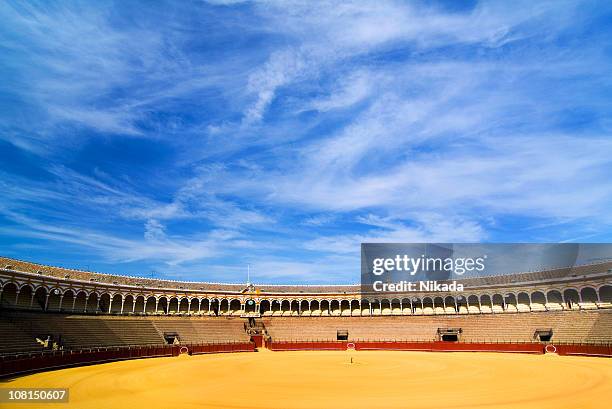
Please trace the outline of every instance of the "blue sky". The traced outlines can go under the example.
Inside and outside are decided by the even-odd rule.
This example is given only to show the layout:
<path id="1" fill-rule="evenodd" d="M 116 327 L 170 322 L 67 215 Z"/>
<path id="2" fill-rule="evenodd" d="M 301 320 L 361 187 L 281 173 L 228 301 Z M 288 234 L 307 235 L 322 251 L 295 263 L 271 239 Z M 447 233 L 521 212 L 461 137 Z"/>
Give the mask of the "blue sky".
<path id="1" fill-rule="evenodd" d="M 2 255 L 77 268 L 182 280 L 244 281 L 247 262 L 252 264 L 255 282 L 344 283 L 359 280 L 360 242 L 601 242 L 612 241 L 612 5 L 604 1 L 444 2 L 185 1 L 179 2 L 98 1 L 28 2 L 0 2 L 0 243 Z"/>

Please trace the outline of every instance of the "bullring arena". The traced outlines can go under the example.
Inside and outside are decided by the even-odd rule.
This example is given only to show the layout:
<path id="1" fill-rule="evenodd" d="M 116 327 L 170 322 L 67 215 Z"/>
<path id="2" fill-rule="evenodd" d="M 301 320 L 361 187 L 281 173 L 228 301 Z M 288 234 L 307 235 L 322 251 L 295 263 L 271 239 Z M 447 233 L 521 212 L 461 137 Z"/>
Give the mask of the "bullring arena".
<path id="1" fill-rule="evenodd" d="M 69 388 L 69 404 L 44 404 L 48 407 L 107 408 L 137 407 L 302 408 L 385 407 L 454 408 L 608 408 L 612 389 L 612 262 L 563 269 L 464 279 L 465 293 L 413 293 L 410 297 L 361 293 L 358 285 L 318 286 L 297 286 L 179 282 L 93 273 L 0 258 L 0 357 L 1 388 Z M 40 406 L 20 403 L 21 408 Z"/>

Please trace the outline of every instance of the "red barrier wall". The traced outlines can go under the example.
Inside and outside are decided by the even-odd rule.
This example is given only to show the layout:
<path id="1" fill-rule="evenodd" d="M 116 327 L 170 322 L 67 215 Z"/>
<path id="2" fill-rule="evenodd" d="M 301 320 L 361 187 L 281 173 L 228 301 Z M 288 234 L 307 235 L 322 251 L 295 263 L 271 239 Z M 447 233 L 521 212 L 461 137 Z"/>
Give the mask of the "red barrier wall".
<path id="1" fill-rule="evenodd" d="M 494 352 L 510 352 L 531 353 L 544 354 L 544 346 L 539 343 L 512 344 L 508 343 L 464 343 L 442 342 L 427 342 L 359 341 L 352 342 L 342 341 L 295 342 L 273 341 L 268 345 L 271 350 L 281 351 L 294 350 L 347 350 L 347 346 L 356 350 L 393 350 L 416 351 L 438 351 L 442 352 L 465 351 Z"/>
<path id="2" fill-rule="evenodd" d="M 563 345 L 551 344 L 547 346 L 547 352 L 555 352 L 561 355 L 578 355 L 589 356 L 612 357 L 612 345 L 570 345 L 572 344 Z"/>
<path id="3" fill-rule="evenodd" d="M 221 353 L 226 352 L 251 352 L 255 351 L 255 344 L 251 342 L 245 343 L 218 344 L 216 344 L 189 345 L 189 353 L 192 354 Z"/>
<path id="4" fill-rule="evenodd" d="M 344 341 L 319 341 L 312 342 L 308 341 L 300 342 L 283 342 L 272 341 L 268 343 L 268 348 L 272 350 L 284 351 L 291 350 L 345 350 L 348 348 L 346 346 L 348 342 Z"/>
<path id="5" fill-rule="evenodd" d="M 263 347 L 263 343 L 264 343 L 263 339 L 263 335 L 252 335 L 251 337 L 251 341 L 254 342 L 255 346 L 259 348 L 259 347 Z"/>
<path id="6" fill-rule="evenodd" d="M 230 352 L 248 352 L 255 351 L 255 345 L 251 343 L 229 343 L 227 344 L 167 345 L 106 348 L 102 348 L 74 351 L 60 351 L 14 355 L 0 357 L 0 376 L 4 376 L 50 369 L 57 369 L 66 367 L 100 363 L 112 361 L 156 357 L 162 357 L 179 356 L 182 348 L 193 354 Z"/>

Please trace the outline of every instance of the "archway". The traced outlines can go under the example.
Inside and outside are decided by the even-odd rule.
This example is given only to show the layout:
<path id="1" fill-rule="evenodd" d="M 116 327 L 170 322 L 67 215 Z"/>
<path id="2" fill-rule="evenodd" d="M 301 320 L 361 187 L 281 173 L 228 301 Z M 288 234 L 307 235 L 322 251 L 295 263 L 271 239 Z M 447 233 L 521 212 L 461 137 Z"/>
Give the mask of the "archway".
<path id="1" fill-rule="evenodd" d="M 310 304 L 311 315 L 314 316 L 320 316 L 321 314 L 321 309 L 320 302 L 317 300 L 312 300 Z"/>
<path id="2" fill-rule="evenodd" d="M 394 315 L 400 315 L 402 314 L 401 303 L 399 299 L 392 299 L 391 302 L 391 314 Z"/>
<path id="3" fill-rule="evenodd" d="M 75 300 L 73 306 L 73 312 L 84 313 L 86 312 L 87 305 L 87 294 L 85 291 L 81 290 L 76 295 Z"/>
<path id="4" fill-rule="evenodd" d="M 504 303 L 503 296 L 500 294 L 494 294 L 492 298 L 492 311 L 495 313 L 502 313 L 504 310 Z"/>
<path id="5" fill-rule="evenodd" d="M 544 294 L 540 291 L 536 291 L 531 294 L 531 307 L 532 311 L 545 311 L 546 309 L 545 305 L 546 301 Z"/>
<path id="6" fill-rule="evenodd" d="M 17 298 L 17 285 L 11 282 L 4 285 L 1 296 L 0 301 L 0 305 L 4 308 L 13 308 L 16 306 Z"/>
<path id="7" fill-rule="evenodd" d="M 17 303 L 17 308 L 24 309 L 28 309 L 30 308 L 30 304 L 32 301 L 33 291 L 31 286 L 27 284 L 26 284 L 21 287 L 18 298 Z"/>
<path id="8" fill-rule="evenodd" d="M 122 306 L 123 298 L 121 294 L 115 294 L 112 299 L 112 302 L 110 308 L 110 312 L 114 314 L 118 314 L 122 311 Z"/>
<path id="9" fill-rule="evenodd" d="M 612 286 L 608 285 L 603 285 L 599 290 L 599 296 L 600 302 L 602 305 L 602 307 L 611 307 L 612 305 Z"/>
<path id="10" fill-rule="evenodd" d="M 518 302 L 517 307 L 519 312 L 530 312 L 531 310 L 531 302 L 528 294 L 524 292 L 522 292 L 518 294 Z"/>
<path id="11" fill-rule="evenodd" d="M 456 306 L 456 302 L 454 297 L 450 296 L 446 296 L 444 300 L 445 310 L 446 314 L 455 314 L 457 313 Z"/>
<path id="12" fill-rule="evenodd" d="M 245 302 L 245 313 L 255 313 L 257 305 L 254 299 L 247 299 Z"/>
<path id="13" fill-rule="evenodd" d="M 485 294 L 480 296 L 480 309 L 481 313 L 491 313 L 492 311 L 492 302 L 491 297 L 487 294 Z"/>
<path id="14" fill-rule="evenodd" d="M 134 296 L 130 294 L 128 294 L 123 301 L 123 306 L 121 312 L 123 314 L 133 314 L 135 311 L 135 306 L 136 308 Z"/>
<path id="15" fill-rule="evenodd" d="M 149 296 L 146 301 L 145 310 L 144 309 L 145 314 L 155 314 L 157 310 L 156 307 L 156 298 L 153 296 Z"/>
<path id="16" fill-rule="evenodd" d="M 343 316 L 350 316 L 351 314 L 351 309 L 349 300 L 342 300 L 340 304 L 340 309 L 342 317 Z"/>
<path id="17" fill-rule="evenodd" d="M 159 313 L 164 314 L 168 314 L 168 302 L 167 297 L 163 296 L 158 299 L 157 303 L 156 314 Z"/>
<path id="18" fill-rule="evenodd" d="M 351 310 L 350 313 L 351 316 L 361 316 L 361 311 L 360 302 L 357 300 L 353 300 L 351 301 L 350 310 Z"/>
<path id="19" fill-rule="evenodd" d="M 179 305 L 178 312 L 182 314 L 187 314 L 190 310 L 190 301 L 188 298 L 184 297 L 179 301 Z"/>
<path id="20" fill-rule="evenodd" d="M 86 312 L 91 313 L 97 313 L 98 309 L 98 304 L 99 298 L 98 294 L 94 292 L 95 293 L 90 293 L 86 301 Z"/>
<path id="21" fill-rule="evenodd" d="M 145 299 L 144 295 L 140 295 L 136 297 L 134 306 L 132 311 L 137 314 L 143 314 L 145 311 Z"/>
<path id="22" fill-rule="evenodd" d="M 597 294 L 594 288 L 590 287 L 584 287 L 580 292 L 582 300 L 581 305 L 582 309 L 597 309 L 597 304 L 598 299 Z"/>
<path id="23" fill-rule="evenodd" d="M 302 300 L 300 304 L 300 307 L 301 315 L 306 316 L 310 316 L 311 314 L 309 302 L 306 300 Z"/>
<path id="24" fill-rule="evenodd" d="M 433 315 L 434 313 L 434 304 L 432 298 L 428 297 L 424 297 L 426 298 L 423 298 L 423 314 L 426 315 Z"/>
<path id="25" fill-rule="evenodd" d="M 270 301 L 266 300 L 262 300 L 260 303 L 260 314 L 263 316 L 267 316 L 272 315 L 271 306 L 271 305 Z"/>
<path id="26" fill-rule="evenodd" d="M 517 304 L 517 300 L 515 294 L 511 293 L 507 293 L 505 297 L 505 301 L 506 309 L 507 312 L 516 312 L 518 311 Z"/>
<path id="27" fill-rule="evenodd" d="M 61 300 L 61 305 L 60 309 L 61 311 L 65 311 L 72 312 L 73 307 L 73 303 L 75 300 L 74 291 L 70 289 L 69 289 L 64 292 L 63 297 Z"/>
<path id="28" fill-rule="evenodd" d="M 340 308 L 340 301 L 338 300 L 332 300 L 330 306 L 331 311 L 331 315 L 336 316 L 340 316 L 341 313 Z"/>
<path id="29" fill-rule="evenodd" d="M 564 290 L 563 295 L 565 302 L 565 306 L 569 309 L 579 309 L 580 307 L 580 297 L 578 291 L 575 289 L 568 289 Z"/>
<path id="30" fill-rule="evenodd" d="M 549 310 L 562 310 L 563 308 L 563 300 L 560 291 L 556 290 L 551 290 L 547 292 L 546 297 L 547 300 L 546 307 Z"/>
<path id="31" fill-rule="evenodd" d="M 173 298 L 170 298 L 168 306 L 168 311 L 166 311 L 170 314 L 174 314 L 178 313 L 179 309 L 178 299 L 175 297 L 171 297 Z"/>
<path id="32" fill-rule="evenodd" d="M 321 315 L 324 316 L 329 316 L 330 314 L 330 304 L 328 300 L 322 300 L 320 303 Z"/>

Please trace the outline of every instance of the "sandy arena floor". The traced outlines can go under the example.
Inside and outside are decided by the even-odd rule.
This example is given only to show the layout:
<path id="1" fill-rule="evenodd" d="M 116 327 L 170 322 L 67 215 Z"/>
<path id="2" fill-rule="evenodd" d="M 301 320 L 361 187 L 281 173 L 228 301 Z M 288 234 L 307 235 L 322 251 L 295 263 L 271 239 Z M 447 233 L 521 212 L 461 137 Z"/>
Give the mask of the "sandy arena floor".
<path id="1" fill-rule="evenodd" d="M 520 354 L 397 352 L 274 352 L 264 352 L 187 356 L 127 361 L 35 374 L 0 383 L 0 387 L 70 387 L 70 403 L 36 405 L 18 404 L 3 404 L 7 408 L 122 408 L 234 408 L 409 408 L 581 408 L 610 408 L 612 395 L 612 359 L 579 357 L 535 356 Z"/>

